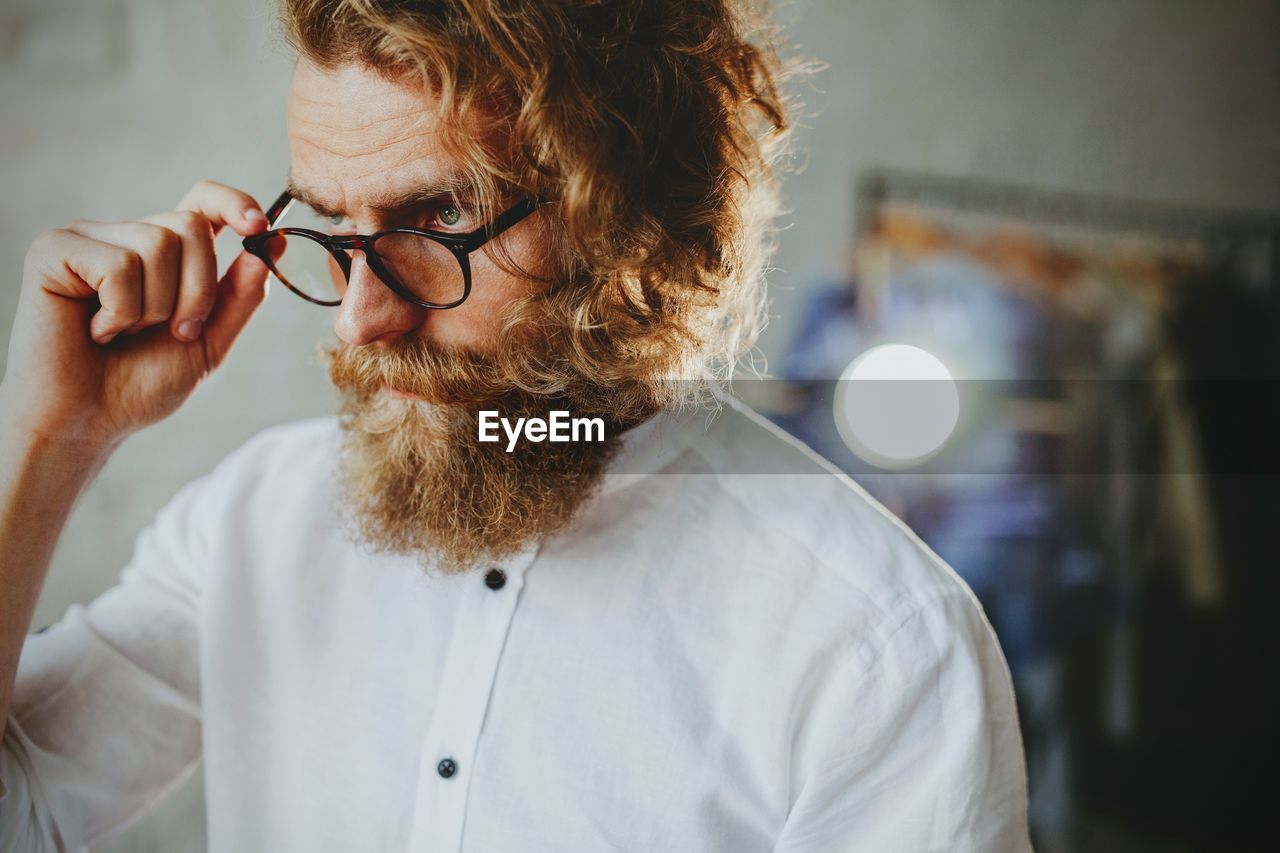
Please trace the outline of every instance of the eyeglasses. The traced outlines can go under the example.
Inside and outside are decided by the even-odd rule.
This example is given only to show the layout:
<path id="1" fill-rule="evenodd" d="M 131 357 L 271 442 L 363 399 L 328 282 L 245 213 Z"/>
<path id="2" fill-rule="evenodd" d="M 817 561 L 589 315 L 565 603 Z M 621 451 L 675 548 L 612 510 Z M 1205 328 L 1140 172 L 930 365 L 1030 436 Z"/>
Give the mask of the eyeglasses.
<path id="1" fill-rule="evenodd" d="M 287 190 L 266 211 L 269 231 L 244 238 L 243 248 L 263 261 L 280 282 L 307 301 L 326 306 L 340 305 L 350 276 L 353 251 L 363 251 L 369 268 L 389 288 L 403 299 L 425 308 L 452 309 L 466 300 L 471 290 L 470 254 L 534 212 L 541 202 L 529 197 L 509 208 L 488 223 L 465 234 L 412 228 L 388 229 L 368 235 L 333 235 L 313 228 L 276 226 L 297 202 Z M 323 225 L 324 218 L 305 207 L 317 224 Z"/>

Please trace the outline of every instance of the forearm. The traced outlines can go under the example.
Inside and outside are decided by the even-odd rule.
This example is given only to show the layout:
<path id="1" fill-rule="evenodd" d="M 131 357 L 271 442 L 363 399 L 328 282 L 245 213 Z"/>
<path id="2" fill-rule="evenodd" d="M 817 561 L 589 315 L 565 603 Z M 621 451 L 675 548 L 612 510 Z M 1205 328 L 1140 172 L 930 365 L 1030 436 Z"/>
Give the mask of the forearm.
<path id="1" fill-rule="evenodd" d="M 52 555 L 71 510 L 79 494 L 96 475 L 113 448 L 83 446 L 32 431 L 18 421 L 0 385 L 0 736 L 4 735 L 19 657 Z"/>

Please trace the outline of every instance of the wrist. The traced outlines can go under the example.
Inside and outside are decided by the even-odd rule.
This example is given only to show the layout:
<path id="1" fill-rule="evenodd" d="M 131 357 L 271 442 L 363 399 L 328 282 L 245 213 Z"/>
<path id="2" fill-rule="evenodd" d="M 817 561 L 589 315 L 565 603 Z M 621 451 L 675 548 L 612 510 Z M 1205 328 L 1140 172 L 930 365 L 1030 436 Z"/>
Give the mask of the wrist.
<path id="1" fill-rule="evenodd" d="M 90 437 L 71 429 L 61 429 L 51 425 L 38 423 L 25 416 L 21 407 L 14 398 L 12 390 L 5 387 L 5 383 L 0 380 L 0 447 L 5 447 L 20 456 L 51 455 L 95 469 L 111 455 L 122 440 L 102 437 Z"/>

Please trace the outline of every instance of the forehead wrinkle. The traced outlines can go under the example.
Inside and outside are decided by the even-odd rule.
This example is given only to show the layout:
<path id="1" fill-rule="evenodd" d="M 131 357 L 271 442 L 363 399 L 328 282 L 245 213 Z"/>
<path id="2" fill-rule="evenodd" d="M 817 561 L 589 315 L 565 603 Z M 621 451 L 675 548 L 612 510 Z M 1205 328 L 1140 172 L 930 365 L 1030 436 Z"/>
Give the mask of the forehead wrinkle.
<path id="1" fill-rule="evenodd" d="M 410 133 L 417 132 L 438 133 L 434 128 L 421 128 L 425 124 L 439 124 L 436 120 L 427 121 L 430 116 L 424 105 L 422 110 L 407 107 L 403 110 L 387 116 L 377 117 L 369 114 L 369 110 L 336 109 L 335 105 L 326 102 L 312 101 L 321 107 L 320 112 L 341 117 L 352 116 L 356 118 L 349 128 L 338 127 L 334 122 L 310 116 L 299 110 L 296 103 L 289 103 L 286 112 L 286 118 L 296 123 L 315 126 L 330 130 L 353 132 L 369 131 L 389 123 L 396 122 L 420 126 L 410 129 Z"/>
<path id="2" fill-rule="evenodd" d="M 428 114 L 425 105 L 416 105 L 424 109 L 420 110 L 407 107 L 400 111 L 383 117 L 373 117 L 368 115 L 370 110 L 359 111 L 345 110 L 338 111 L 340 115 L 354 114 L 360 116 L 369 116 L 358 122 L 362 127 L 373 128 L 388 122 L 410 120 L 418 123 Z M 295 95 L 287 105 L 286 116 L 305 123 L 324 125 L 326 123 L 308 118 L 298 110 L 299 103 L 317 105 L 321 111 L 325 111 L 334 106 L 331 102 L 306 98 L 300 95 Z"/>
<path id="3" fill-rule="evenodd" d="M 318 200 L 324 200 L 328 209 L 336 211 L 348 205 L 337 203 L 337 195 L 355 202 L 365 196 L 385 195 L 392 179 L 409 171 L 415 173 L 414 183 L 432 183 L 435 176 L 451 175 L 459 171 L 427 137 L 414 135 L 388 140 L 374 147 L 352 152 L 328 144 L 322 139 L 312 139 L 299 136 L 294 139 L 294 172 L 302 171 L 302 179 Z M 322 186 L 336 194 L 331 201 Z M 449 185 L 458 185 L 459 180 L 451 180 Z"/>
<path id="4" fill-rule="evenodd" d="M 395 149 L 401 148 L 405 151 L 392 163 L 376 164 L 368 168 L 367 174 L 383 171 L 391 167 L 398 166 L 437 154 L 437 147 L 425 145 L 421 147 L 411 144 L 416 140 L 412 137 L 407 136 L 386 141 L 371 147 L 367 146 L 352 150 L 346 150 L 315 140 L 300 138 L 294 140 L 296 147 L 300 147 L 314 149 L 345 161 L 350 161 L 351 165 L 358 164 L 371 158 L 396 153 Z M 344 162 L 344 168 L 350 168 L 348 164 Z"/>
<path id="5" fill-rule="evenodd" d="M 324 113 L 335 109 L 340 116 L 352 116 L 361 124 L 373 126 L 407 118 L 418 120 L 432 116 L 431 101 L 421 93 L 416 93 L 402 87 L 387 87 L 380 85 L 372 92 L 367 85 L 356 91 L 339 81 L 336 86 L 332 75 L 321 76 L 320 96 L 308 96 L 306 81 L 316 76 L 311 74 L 295 74 L 286 104 L 287 114 L 296 115 L 300 108 L 313 107 Z"/>
<path id="6" fill-rule="evenodd" d="M 412 145 L 415 149 L 433 152 L 440 146 L 433 144 L 440 131 L 414 128 L 389 136 L 371 131 L 367 128 L 344 131 L 319 122 L 303 122 L 311 127 L 306 129 L 295 126 L 291 142 L 311 147 L 340 158 L 355 160 L 387 152 L 399 146 Z M 309 132 L 310 128 L 315 128 L 315 133 Z"/>
<path id="7" fill-rule="evenodd" d="M 433 149 L 438 147 L 435 141 L 440 135 L 440 128 L 421 111 L 408 109 L 389 116 L 373 116 L 365 109 L 352 110 L 333 108 L 315 116 L 299 111 L 291 104 L 287 118 L 292 142 L 304 144 L 338 157 L 353 159 L 378 154 L 401 145 L 412 144 L 416 147 Z"/>
<path id="8" fill-rule="evenodd" d="M 432 190 L 444 196 L 471 186 L 465 170 L 443 149 L 439 139 L 444 132 L 428 98 L 399 87 L 386 88 L 382 80 L 372 87 L 346 85 L 354 78 L 350 73 L 316 75 L 313 69 L 305 69 L 296 76 L 288 107 L 290 141 L 294 156 L 292 173 L 313 197 L 334 212 L 395 209 L 385 202 L 421 197 Z"/>

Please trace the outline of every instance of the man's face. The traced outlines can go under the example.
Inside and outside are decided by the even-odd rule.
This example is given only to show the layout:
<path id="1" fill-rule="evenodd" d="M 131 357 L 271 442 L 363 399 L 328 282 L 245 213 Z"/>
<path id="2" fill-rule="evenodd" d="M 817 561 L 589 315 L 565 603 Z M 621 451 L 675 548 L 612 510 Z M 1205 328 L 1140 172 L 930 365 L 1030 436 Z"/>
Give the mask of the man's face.
<path id="1" fill-rule="evenodd" d="M 552 276 L 545 208 L 524 219 L 486 246 L 502 241 L 505 258 L 529 274 L 521 276 L 501 267 L 482 250 L 471 254 L 472 291 L 459 307 L 434 311 L 403 300 L 376 278 L 360 250 L 353 253 L 350 278 L 333 322 L 342 344 L 328 351 L 330 377 L 342 394 L 342 468 L 347 528 L 355 540 L 376 550 L 417 555 L 423 563 L 452 572 L 465 571 L 562 529 L 596 487 L 618 444 L 616 434 L 595 445 L 527 443 L 509 454 L 497 443 L 478 442 L 478 411 L 495 410 L 513 417 L 540 416 L 569 407 L 563 399 L 529 393 L 509 373 L 549 354 L 549 339 L 522 336 L 517 347 L 495 348 L 510 303 L 530 301 Z M 397 226 L 468 232 L 485 223 L 466 219 L 448 225 L 440 215 L 441 200 L 409 205 L 391 201 L 416 196 L 459 173 L 459 167 L 441 147 L 434 100 L 413 87 L 394 84 L 362 67 L 350 66 L 327 72 L 302 62 L 295 73 L 288 108 L 294 195 L 339 223 L 343 233 L 368 233 Z M 610 393 L 607 388 L 596 414 L 609 415 Z M 502 140 L 485 139 L 485 147 L 502 152 Z M 522 327 L 543 329 L 537 320 Z"/>
<path id="2" fill-rule="evenodd" d="M 464 233 L 483 223 L 471 221 L 467 213 L 453 226 L 440 224 L 438 201 L 388 208 L 387 203 L 419 194 L 461 171 L 439 144 L 435 100 L 421 88 L 390 82 L 369 69 L 352 64 L 328 72 L 302 60 L 295 71 L 288 101 L 288 131 L 292 156 L 291 181 L 314 206 L 343 219 L 343 228 L 363 234 L 390 227 L 422 227 Z M 353 259 L 349 283 L 334 317 L 334 331 L 347 345 L 384 347 L 406 341 L 426 340 L 439 347 L 489 353 L 505 305 L 541 286 L 500 268 L 483 250 L 471 254 L 472 292 L 464 304 L 449 310 L 426 309 L 399 298 L 376 277 L 358 251 Z M 548 270 L 546 231 L 537 212 L 499 237 L 513 259 L 540 276 Z"/>

